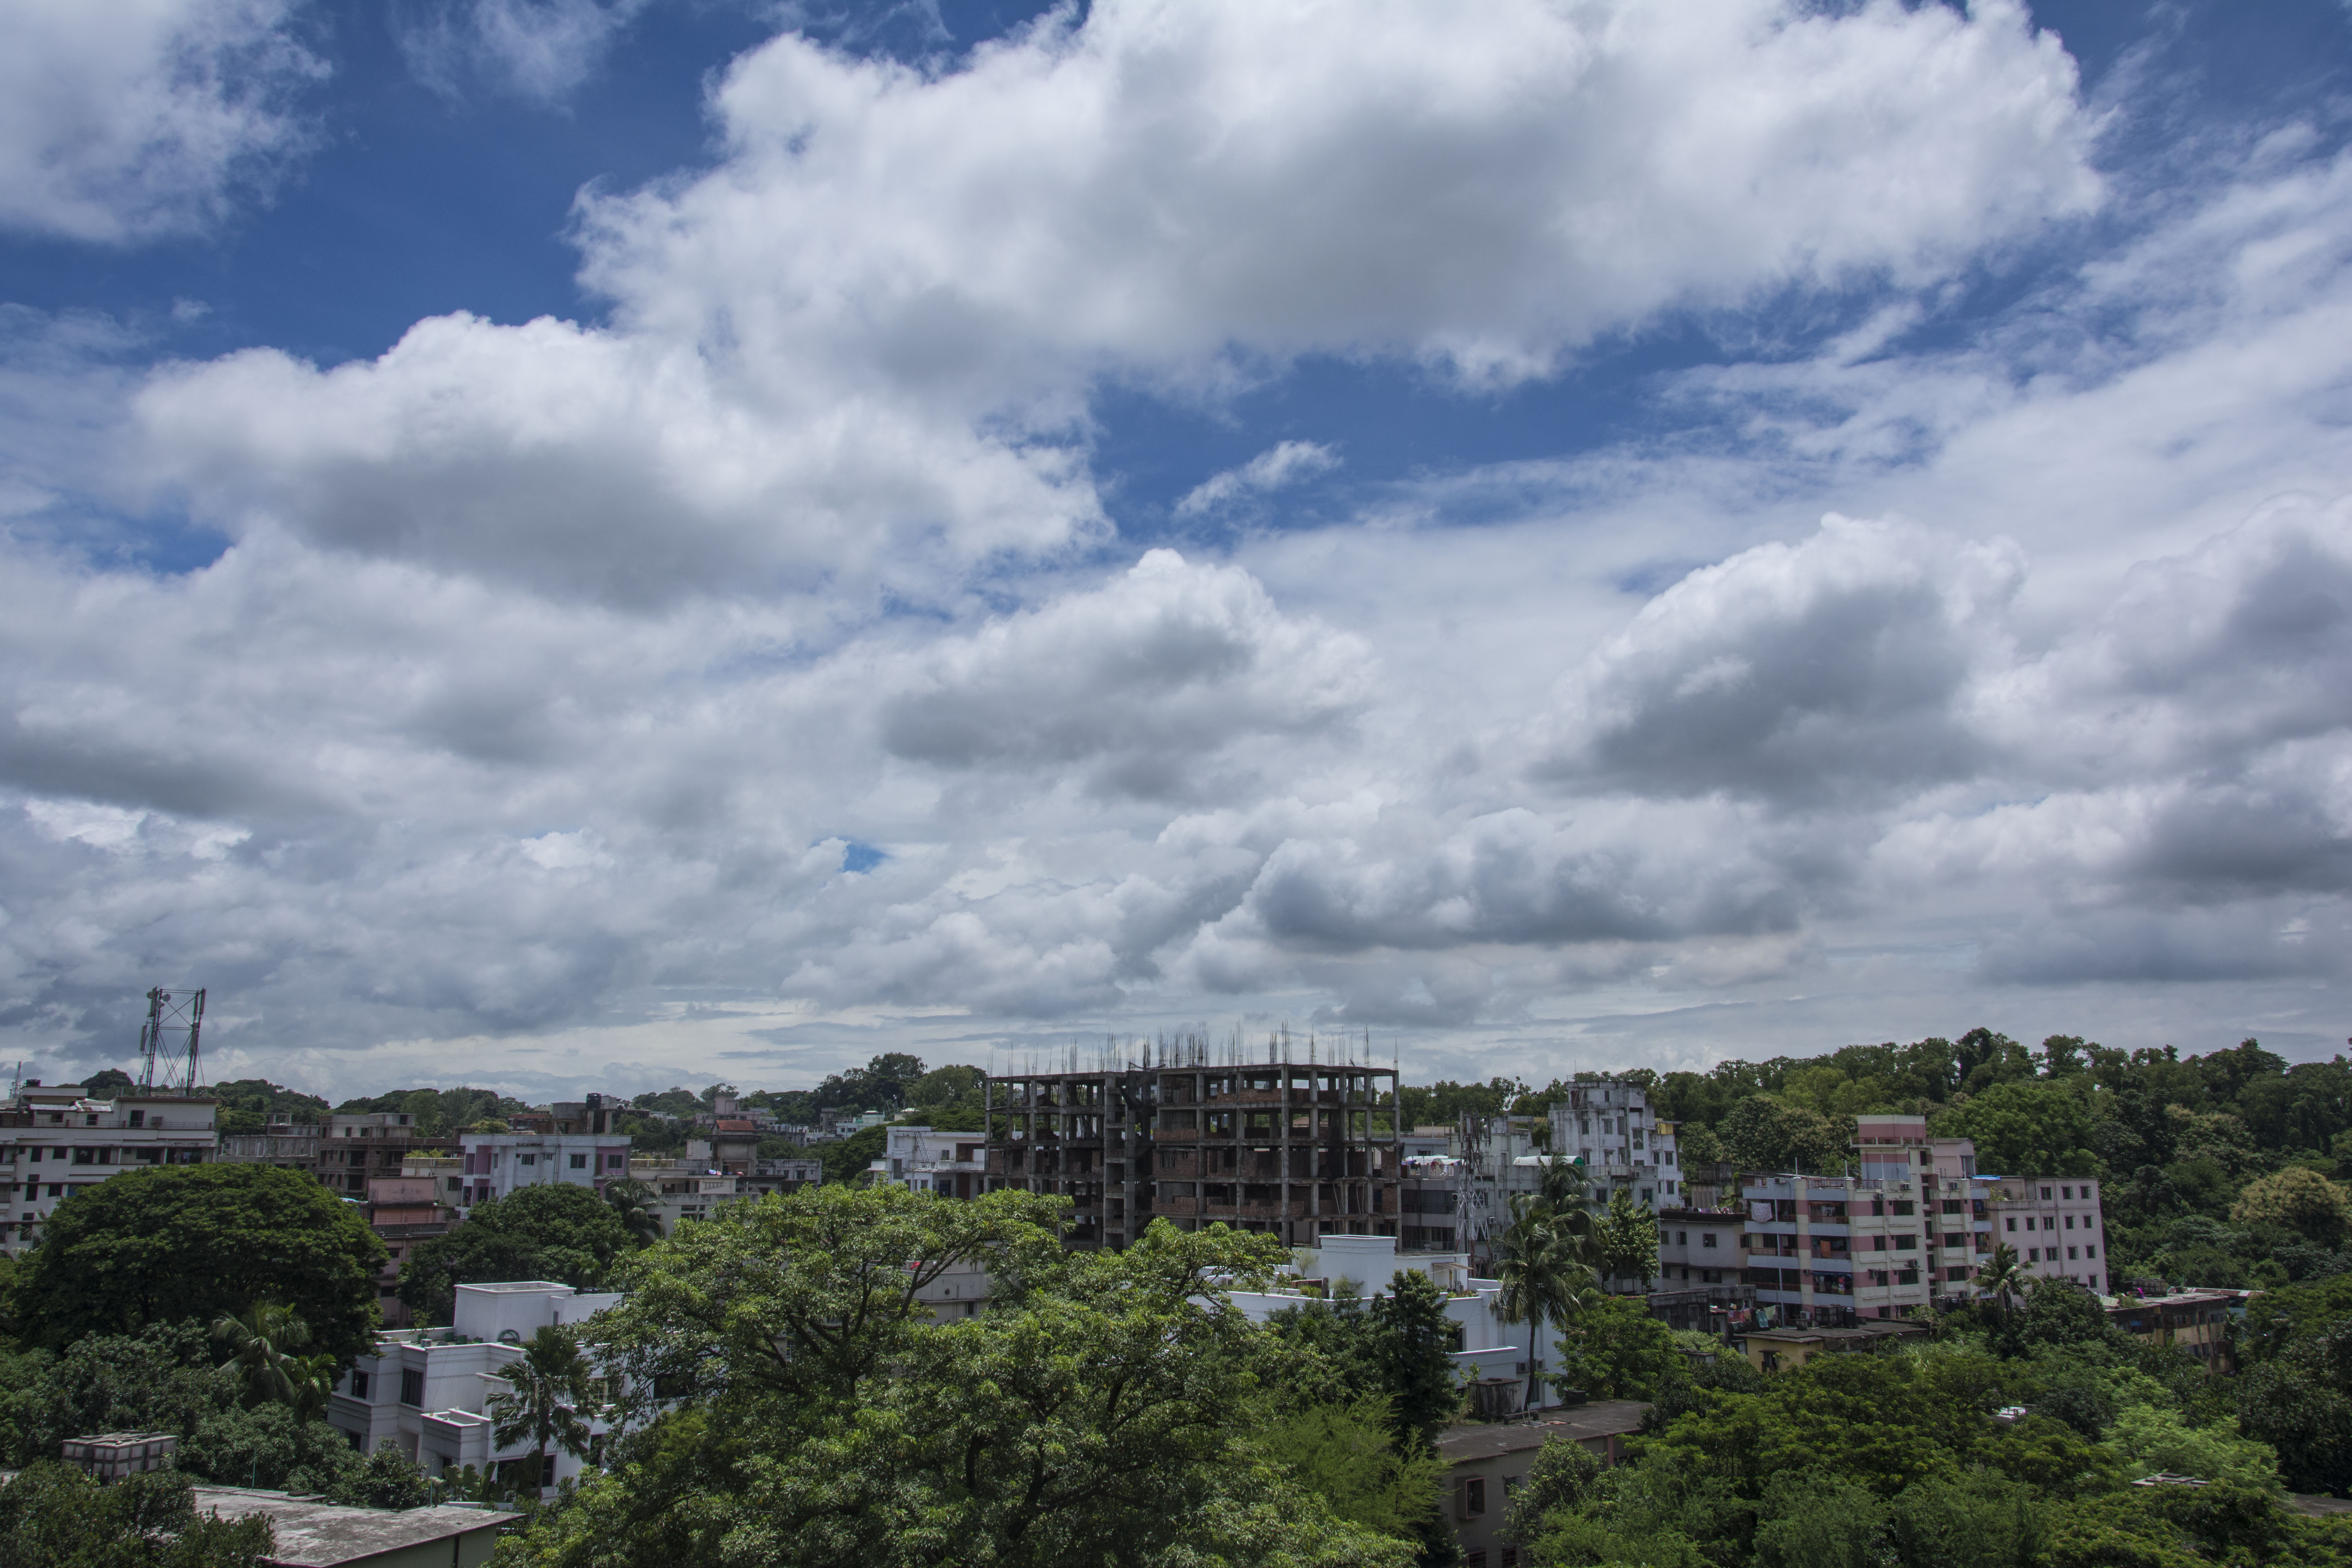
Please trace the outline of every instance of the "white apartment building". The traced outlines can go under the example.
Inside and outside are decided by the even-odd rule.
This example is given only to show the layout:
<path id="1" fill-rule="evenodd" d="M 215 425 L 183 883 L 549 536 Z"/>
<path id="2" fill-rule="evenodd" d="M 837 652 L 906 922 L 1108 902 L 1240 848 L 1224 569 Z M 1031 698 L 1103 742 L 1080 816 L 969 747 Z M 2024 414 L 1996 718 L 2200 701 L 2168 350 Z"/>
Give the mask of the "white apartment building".
<path id="1" fill-rule="evenodd" d="M 1992 1223 L 1996 1240 L 2012 1245 L 2031 1275 L 2068 1279 L 2101 1295 L 2107 1291 L 2103 1212 L 2095 1181 L 2082 1178 L 1979 1177 L 1977 1184 L 1982 1208 Z"/>
<path id="2" fill-rule="evenodd" d="M 1673 1123 L 1660 1123 L 1642 1085 L 1612 1079 L 1579 1077 L 1571 1081 L 1569 1099 L 1549 1107 L 1549 1149 L 1583 1161 L 1594 1184 L 1594 1202 L 1606 1203 L 1614 1189 L 1629 1189 L 1643 1206 L 1654 1209 L 1675 1201 L 1680 1185 Z"/>
<path id="3" fill-rule="evenodd" d="M 451 1328 L 379 1333 L 373 1354 L 360 1356 L 338 1384 L 326 1416 L 361 1452 L 373 1452 L 386 1438 L 432 1476 L 528 1459 L 535 1448 L 527 1441 L 503 1447 L 496 1445 L 491 1403 L 512 1389 L 498 1370 L 522 1359 L 522 1347 L 542 1326 L 578 1324 L 623 1299 L 618 1293 L 583 1293 L 569 1286 L 541 1281 L 458 1285 Z M 577 1455 L 551 1454 L 539 1484 L 549 1486 L 581 1474 L 586 1463 Z M 610 1429 L 600 1410 L 578 1411 L 598 1438 Z"/>
<path id="4" fill-rule="evenodd" d="M 943 1196 L 968 1199 L 985 1192 L 987 1137 L 983 1132 L 936 1131 L 927 1126 L 893 1126 L 887 1128 L 884 1153 L 868 1166 L 877 1184 L 898 1185 Z"/>
<path id="5" fill-rule="evenodd" d="M 630 1139 L 625 1134 L 524 1132 L 499 1134 L 462 1133 L 458 1135 L 462 1163 L 460 1194 L 456 1201 L 461 1210 L 531 1184 L 570 1184 L 600 1190 L 606 1181 L 624 1178 L 629 1172 Z"/>
<path id="6" fill-rule="evenodd" d="M 13 1104 L 0 1114 L 0 1251 L 14 1256 L 37 1242 L 44 1223 L 72 1195 L 122 1172 L 211 1162 L 216 1154 L 216 1100 L 142 1091 L 105 1100 L 89 1098 L 81 1085 L 42 1086 L 37 1080 L 22 1085 Z"/>

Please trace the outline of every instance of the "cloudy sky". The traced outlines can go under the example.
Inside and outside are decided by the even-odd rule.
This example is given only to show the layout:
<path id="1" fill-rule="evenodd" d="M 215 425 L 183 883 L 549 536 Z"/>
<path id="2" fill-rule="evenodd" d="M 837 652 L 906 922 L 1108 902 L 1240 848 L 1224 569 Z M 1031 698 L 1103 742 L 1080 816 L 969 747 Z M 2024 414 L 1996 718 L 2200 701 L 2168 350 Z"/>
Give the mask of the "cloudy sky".
<path id="1" fill-rule="evenodd" d="M 130 1058 L 149 985 L 208 986 L 211 1068 L 346 1094 L 461 1079 L 533 1094 L 709 1080 L 785 1088 L 885 1049 L 999 1064 L 1171 1028 L 1352 1035 L 1417 1077 L 1688 1065 L 1990 1026 L 2202 1051 L 2250 1035 L 2307 1059 L 2352 1037 L 2352 10 L 2340 4 L 1487 0 L 1480 5 L 1123 0 L 1076 9 L 668 0 L 0 0 L 0 1051 L 54 1079 Z"/>

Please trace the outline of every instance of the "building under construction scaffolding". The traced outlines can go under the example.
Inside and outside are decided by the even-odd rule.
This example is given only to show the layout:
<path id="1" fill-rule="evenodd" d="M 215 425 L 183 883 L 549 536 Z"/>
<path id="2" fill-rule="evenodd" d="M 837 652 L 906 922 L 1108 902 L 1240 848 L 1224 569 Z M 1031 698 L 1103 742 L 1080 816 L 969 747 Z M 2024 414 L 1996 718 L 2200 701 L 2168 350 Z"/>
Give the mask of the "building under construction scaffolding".
<path id="1" fill-rule="evenodd" d="M 1200 1036 L 1105 1048 L 1089 1066 L 1066 1056 L 1057 1070 L 1011 1072 L 987 1079 L 986 1186 L 1068 1196 L 1074 1205 L 1073 1247 L 1122 1248 L 1159 1216 L 1187 1231 L 1215 1224 L 1275 1234 L 1291 1245 L 1312 1246 L 1328 1235 L 1396 1236 L 1402 1151 L 1396 1121 L 1396 1068 L 1372 1065 L 1366 1043 L 1308 1042 L 1303 1053 L 1276 1035 L 1255 1062 L 1237 1039 L 1213 1043 Z"/>

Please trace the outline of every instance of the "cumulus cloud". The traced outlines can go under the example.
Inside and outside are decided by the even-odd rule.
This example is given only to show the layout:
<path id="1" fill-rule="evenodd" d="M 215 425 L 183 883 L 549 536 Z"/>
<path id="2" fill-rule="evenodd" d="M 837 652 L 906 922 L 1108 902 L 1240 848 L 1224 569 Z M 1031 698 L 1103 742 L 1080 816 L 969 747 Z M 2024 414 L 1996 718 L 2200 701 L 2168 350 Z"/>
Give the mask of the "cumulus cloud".
<path id="1" fill-rule="evenodd" d="M 1979 763 L 1982 749 L 1964 710 L 1973 676 L 2003 659 L 2002 612 L 2023 575 L 2014 546 L 1958 544 L 1927 531 L 1831 517 L 1815 536 L 1794 546 L 1768 544 L 1689 575 L 1644 606 L 1630 626 L 1572 676 L 1561 699 L 1560 740 L 1538 775 L 1643 795 L 1725 794 L 1815 803 L 1826 795 L 1873 793 L 1966 775 Z"/>
<path id="2" fill-rule="evenodd" d="M 1174 510 L 1178 516 L 1192 516 L 1211 512 L 1245 496 L 1275 490 L 1339 466 L 1340 458 L 1328 445 L 1286 439 L 1237 468 L 1225 470 L 1211 477 L 1180 499 Z"/>
<path id="3" fill-rule="evenodd" d="M 1103 520 L 1084 445 L 1089 392 L 1105 374 L 1213 389 L 1301 352 L 1407 356 L 1476 382 L 1540 375 L 1593 336 L 1679 305 L 1721 306 L 1864 278 L 1916 286 L 2099 197 L 2070 59 L 2012 4 L 1819 14 L 1770 0 L 1717 0 L 1668 13 L 1517 2 L 1469 10 L 1114 4 L 1049 17 L 945 70 L 843 57 L 803 37 L 782 37 L 737 61 L 713 96 L 725 157 L 702 177 L 582 200 L 585 279 L 612 301 L 610 327 L 431 320 L 374 363 L 318 368 L 266 349 L 166 373 L 139 405 L 156 474 L 233 532 L 268 520 L 323 543 L 638 604 L 841 575 L 925 597 L 929 574 L 999 556 L 1033 560 L 1099 536 Z M 1233 477 L 1234 489 L 1300 476 L 1320 450 L 1299 443 Z"/>
<path id="4" fill-rule="evenodd" d="M 995 623 L 975 636 L 943 642 L 921 659 L 921 674 L 881 700 L 882 743 L 896 756 L 951 767 L 1083 768 L 1095 791 L 1159 798 L 1181 797 L 1240 740 L 1280 747 L 1332 729 L 1360 711 L 1370 696 L 1370 650 L 1356 637 L 1282 615 L 1255 579 L 1234 567 L 1191 567 L 1175 551 L 1154 549 L 1112 587 Z"/>
<path id="5" fill-rule="evenodd" d="M 395 11 L 395 33 L 412 69 L 426 85 L 454 97 L 477 79 L 522 97 L 551 104 L 562 99 L 595 73 L 615 39 L 645 8 L 648 0 L 443 0 L 436 4 Z"/>
<path id="6" fill-rule="evenodd" d="M 127 0 L 100 6 L 63 0 L 16 0 L 5 7 L 8 48 L 0 54 L 0 225 L 20 231 L 115 245 L 202 228 L 221 219 L 239 189 L 265 190 L 273 174 L 307 144 L 309 132 L 293 106 L 300 90 L 324 74 L 323 64 L 299 42 L 295 25 L 301 0 Z"/>

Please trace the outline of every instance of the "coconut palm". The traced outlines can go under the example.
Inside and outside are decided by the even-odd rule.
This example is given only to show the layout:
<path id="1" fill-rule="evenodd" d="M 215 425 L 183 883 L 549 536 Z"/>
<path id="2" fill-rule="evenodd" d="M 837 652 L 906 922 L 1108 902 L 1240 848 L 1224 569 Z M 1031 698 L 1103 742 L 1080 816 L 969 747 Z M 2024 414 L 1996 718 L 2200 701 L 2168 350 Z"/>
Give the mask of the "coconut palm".
<path id="1" fill-rule="evenodd" d="M 617 1214 L 625 1226 L 642 1247 L 662 1237 L 660 1220 L 654 1211 L 659 1196 L 648 1184 L 632 1177 L 608 1182 L 603 1190 L 603 1196 Z"/>
<path id="2" fill-rule="evenodd" d="M 1573 1211 L 1555 1212 L 1537 1194 L 1524 1194 L 1512 1200 L 1513 1221 L 1498 1241 L 1496 1309 L 1505 1321 L 1529 1324 L 1528 1406 L 1534 1409 L 1540 1396 L 1542 1326 L 1564 1327 L 1581 1309 L 1597 1285 L 1588 1235 L 1580 1234 L 1575 1220 L 1586 1212 L 1580 1204 Z"/>
<path id="3" fill-rule="evenodd" d="M 530 1478 L 534 1495 L 544 1497 L 543 1479 L 550 1446 L 581 1458 L 585 1456 L 593 1436 L 587 1425 L 576 1413 L 576 1407 L 589 1402 L 589 1370 L 574 1335 L 562 1326 L 542 1326 L 524 1346 L 521 1357 L 494 1373 L 510 1384 L 513 1392 L 495 1396 L 489 1403 L 496 1445 L 502 1448 L 525 1439 L 535 1444 Z"/>
<path id="4" fill-rule="evenodd" d="M 310 1342 L 311 1333 L 293 1307 L 257 1301 L 241 1317 L 223 1315 L 213 1323 L 212 1336 L 231 1345 L 234 1353 L 219 1369 L 237 1373 L 241 1403 L 249 1407 L 270 1403 L 298 1404 L 298 1384 L 309 1376 L 308 1365 L 294 1354 Z"/>
<path id="5" fill-rule="evenodd" d="M 1996 1245 L 1989 1263 L 1979 1271 L 1979 1289 L 1998 1299 L 2004 1321 L 2011 1313 L 2011 1296 L 2023 1294 L 2032 1279 L 2032 1272 L 2022 1262 L 2015 1247 L 2005 1241 Z"/>

